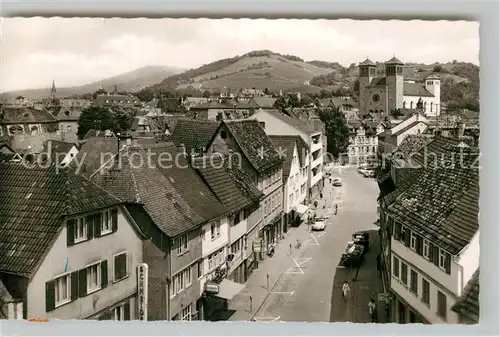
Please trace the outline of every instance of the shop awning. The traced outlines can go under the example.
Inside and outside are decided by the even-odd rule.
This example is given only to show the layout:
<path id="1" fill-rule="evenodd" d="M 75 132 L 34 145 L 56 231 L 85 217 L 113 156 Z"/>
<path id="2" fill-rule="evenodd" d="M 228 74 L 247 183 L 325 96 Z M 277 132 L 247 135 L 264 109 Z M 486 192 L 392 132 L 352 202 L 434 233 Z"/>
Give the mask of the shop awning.
<path id="1" fill-rule="evenodd" d="M 309 207 L 305 205 L 300 204 L 295 207 L 296 212 L 300 214 L 301 215 L 305 214 L 309 209 Z"/>
<path id="2" fill-rule="evenodd" d="M 222 298 L 227 300 L 231 300 L 240 292 L 244 289 L 245 285 L 234 282 L 227 279 L 224 279 L 219 285 L 219 290 L 218 294 L 216 294 L 217 297 Z"/>

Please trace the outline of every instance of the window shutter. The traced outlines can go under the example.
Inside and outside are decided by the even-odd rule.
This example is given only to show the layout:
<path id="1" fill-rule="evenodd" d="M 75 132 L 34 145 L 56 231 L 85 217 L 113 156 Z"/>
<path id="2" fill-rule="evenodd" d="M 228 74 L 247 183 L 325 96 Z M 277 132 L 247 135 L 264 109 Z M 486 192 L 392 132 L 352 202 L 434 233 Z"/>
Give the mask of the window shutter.
<path id="1" fill-rule="evenodd" d="M 85 297 L 87 294 L 87 279 L 86 268 L 85 268 L 78 271 L 79 285 L 79 297 Z"/>
<path id="2" fill-rule="evenodd" d="M 446 253 L 445 256 L 445 269 L 447 274 L 451 274 L 451 255 L 448 253 Z"/>
<path id="3" fill-rule="evenodd" d="M 409 228 L 405 228 L 405 233 L 404 240 L 405 246 L 409 247 L 410 246 L 411 234 L 411 230 Z"/>
<path id="4" fill-rule="evenodd" d="M 46 312 L 49 312 L 55 309 L 55 282 L 56 281 L 53 280 L 46 282 Z"/>
<path id="5" fill-rule="evenodd" d="M 71 219 L 67 220 L 67 246 L 74 245 L 74 241 L 75 227 L 76 220 L 74 219 Z"/>
<path id="6" fill-rule="evenodd" d="M 128 300 L 126 303 L 125 301 L 124 308 L 124 320 L 130 320 L 130 303 Z"/>
<path id="7" fill-rule="evenodd" d="M 100 213 L 98 213 L 94 215 L 94 236 L 96 237 L 100 237 L 101 235 L 101 228 L 102 214 Z"/>
<path id="8" fill-rule="evenodd" d="M 78 271 L 71 273 L 71 281 L 70 279 L 71 285 L 71 301 L 76 301 L 74 300 L 78 299 L 79 293 L 79 284 Z"/>
<path id="9" fill-rule="evenodd" d="M 416 238 L 416 250 L 417 254 L 421 255 L 422 257 L 423 253 L 423 238 L 421 236 L 417 235 Z"/>
<path id="10" fill-rule="evenodd" d="M 105 288 L 108 284 L 108 276 L 107 261 L 105 260 L 106 261 L 102 261 L 100 265 L 101 267 L 101 288 Z"/>
<path id="11" fill-rule="evenodd" d="M 117 231 L 118 221 L 118 210 L 116 208 L 111 211 L 112 219 L 112 231 L 115 232 Z"/>
<path id="12" fill-rule="evenodd" d="M 89 240 L 93 238 L 94 236 L 94 215 L 90 215 L 86 217 L 87 227 L 87 237 Z"/>

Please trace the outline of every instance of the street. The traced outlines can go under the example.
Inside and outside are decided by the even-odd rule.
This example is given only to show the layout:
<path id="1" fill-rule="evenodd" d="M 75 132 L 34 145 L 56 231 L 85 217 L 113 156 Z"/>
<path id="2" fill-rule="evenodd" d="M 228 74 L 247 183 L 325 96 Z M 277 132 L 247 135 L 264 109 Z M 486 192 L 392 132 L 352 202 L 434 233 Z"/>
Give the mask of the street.
<path id="1" fill-rule="evenodd" d="M 342 168 L 340 172 L 332 169 L 332 177 L 340 177 L 343 183 L 341 187 L 333 187 L 329 182 L 329 177 L 325 178 L 325 189 L 316 212 L 317 216 L 328 215 L 326 231 L 308 232 L 307 225 L 302 223 L 299 236 L 303 246 L 299 249 L 292 248 L 292 257 L 289 249 L 285 252 L 287 259 L 280 257 L 280 263 L 287 264 L 279 267 L 285 271 L 269 281 L 267 296 L 262 304 L 254 313 L 254 319 L 258 321 L 295 321 L 318 322 L 333 321 L 369 322 L 368 309 L 368 302 L 372 296 L 376 301 L 377 291 L 377 281 L 376 258 L 379 250 L 377 232 L 378 228 L 374 224 L 376 218 L 378 189 L 374 179 L 365 178 L 358 174 L 355 168 Z M 356 270 L 336 267 L 352 234 L 357 231 L 370 231 L 370 248 L 355 280 Z M 346 279 L 351 285 L 351 298 L 345 304 L 341 295 L 341 286 Z M 338 203 L 338 214 L 334 216 L 334 203 Z M 267 280 L 262 283 L 262 287 L 267 288 Z"/>

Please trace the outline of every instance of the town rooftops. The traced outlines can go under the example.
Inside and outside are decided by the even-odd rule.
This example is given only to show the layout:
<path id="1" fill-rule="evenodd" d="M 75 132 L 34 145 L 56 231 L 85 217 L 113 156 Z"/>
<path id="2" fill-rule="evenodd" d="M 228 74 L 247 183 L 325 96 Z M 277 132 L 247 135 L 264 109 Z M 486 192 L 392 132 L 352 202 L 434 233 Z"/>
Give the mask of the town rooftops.
<path id="1" fill-rule="evenodd" d="M 303 121 L 280 112 L 278 110 L 274 109 L 269 109 L 271 110 L 263 110 L 275 117 L 279 119 L 290 126 L 304 133 L 309 136 L 316 134 L 321 132 L 315 130 L 304 122 Z"/>
<path id="2" fill-rule="evenodd" d="M 432 141 L 433 136 L 428 136 L 421 134 L 411 134 L 406 136 L 397 148 L 393 151 L 393 155 L 395 154 L 397 158 L 406 158 L 411 155 L 415 153 Z"/>
<path id="3" fill-rule="evenodd" d="M 230 163 L 230 158 L 216 155 L 206 156 L 194 159 L 193 168 L 197 171 L 219 200 L 229 212 L 237 212 L 258 202 L 263 195 L 252 182 L 246 173 L 234 163 Z"/>
<path id="4" fill-rule="evenodd" d="M 40 110 L 29 107 L 2 107 L 0 110 L 0 124 L 6 124 L 37 123 L 52 123 L 57 122 L 57 119 L 44 109 Z"/>
<path id="5" fill-rule="evenodd" d="M 91 179 L 120 199 L 129 203 L 140 203 L 157 226 L 168 236 L 174 237 L 210 220 L 225 215 L 227 211 L 197 173 L 188 164 L 186 157 L 178 151 L 173 143 L 162 143 L 143 147 L 137 146 L 128 146 L 121 151 L 118 160 L 112 160 L 110 165 L 105 165 L 93 175 Z M 150 166 L 145 158 L 150 154 L 154 161 Z"/>
<path id="6" fill-rule="evenodd" d="M 24 165 L 0 163 L 0 180 L 2 184 L 0 191 L 0 272 L 14 274 L 29 277 L 42 260 L 56 237 L 60 232 L 64 223 L 64 216 L 79 214 L 120 204 L 120 200 L 88 180 L 65 169 L 57 170 L 52 167 L 44 168 L 37 166 L 28 168 Z"/>
<path id="7" fill-rule="evenodd" d="M 294 149 L 296 145 L 299 159 L 300 166 L 303 166 L 305 163 L 306 154 L 308 150 L 308 146 L 300 136 L 269 136 L 269 137 L 280 155 L 284 158 L 283 167 L 283 178 L 285 182 L 289 178 L 293 157 Z"/>
<path id="8" fill-rule="evenodd" d="M 179 119 L 176 124 L 170 139 L 176 146 L 180 147 L 183 145 L 189 154 L 193 151 L 197 153 L 201 150 L 205 151 L 211 140 L 215 134 L 221 122 L 217 121 L 183 119 Z"/>
<path id="9" fill-rule="evenodd" d="M 264 130 L 260 125 L 258 121 L 253 119 L 251 120 L 224 121 L 223 123 L 227 128 L 234 138 L 237 144 L 247 159 L 257 172 L 261 173 L 282 163 L 283 159 L 279 155 Z"/>
<path id="10" fill-rule="evenodd" d="M 115 134 L 110 130 L 102 130 L 90 129 L 85 135 L 82 140 L 86 140 L 90 138 L 96 138 L 94 137 L 105 138 L 116 138 Z"/>
<path id="11" fill-rule="evenodd" d="M 257 108 L 268 109 L 272 109 L 277 99 L 276 98 L 268 97 L 254 97 L 247 103 L 251 106 Z"/>
<path id="12" fill-rule="evenodd" d="M 472 322 L 479 323 L 480 312 L 479 295 L 480 287 L 479 280 L 480 276 L 479 267 L 474 273 L 464 289 L 462 294 L 456 302 L 452 307 L 452 310 L 461 315 L 467 318 Z"/>
<path id="13" fill-rule="evenodd" d="M 136 97 L 134 96 L 118 95 L 113 95 L 108 94 L 104 95 L 98 95 L 94 101 L 93 104 L 99 106 L 117 104 L 125 104 L 129 105 L 140 104 L 140 100 Z"/>
<path id="14" fill-rule="evenodd" d="M 454 167 L 442 167 L 422 169 L 421 173 L 414 179 L 407 179 L 404 184 L 396 189 L 396 198 L 387 209 L 394 219 L 420 234 L 425 238 L 454 255 L 458 254 L 470 241 L 479 228 L 478 216 L 479 212 L 479 176 L 477 168 L 469 167 L 462 167 L 458 164 Z"/>
<path id="15" fill-rule="evenodd" d="M 56 163 L 59 164 L 59 161 L 63 159 L 70 151 L 77 144 L 54 140 L 50 140 L 46 142 L 44 147 L 44 151 L 49 151 L 48 147 L 50 142 L 50 154 L 49 154 L 52 161 L 52 163 Z"/>

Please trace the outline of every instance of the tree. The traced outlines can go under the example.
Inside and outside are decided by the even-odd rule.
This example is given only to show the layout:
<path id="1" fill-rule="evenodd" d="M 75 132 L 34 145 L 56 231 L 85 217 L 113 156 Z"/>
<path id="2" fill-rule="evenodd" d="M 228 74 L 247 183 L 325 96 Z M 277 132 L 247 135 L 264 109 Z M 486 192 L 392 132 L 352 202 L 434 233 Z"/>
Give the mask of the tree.
<path id="1" fill-rule="evenodd" d="M 320 98 L 330 98 L 332 97 L 331 92 L 325 89 L 322 89 L 320 92 Z"/>
<path id="2" fill-rule="evenodd" d="M 294 108 L 299 106 L 300 104 L 300 102 L 298 98 L 297 94 L 291 94 L 290 96 L 289 94 L 288 106 Z"/>
<path id="3" fill-rule="evenodd" d="M 91 106 L 83 110 L 77 122 L 78 126 L 77 134 L 79 139 L 82 139 L 90 129 L 103 131 L 108 130 L 115 132 L 121 132 L 129 130 L 135 116 L 130 112 L 123 109 L 117 109 L 113 111 L 109 109 L 102 107 Z"/>
<path id="4" fill-rule="evenodd" d="M 203 90 L 202 97 L 207 98 L 209 98 L 211 94 L 210 91 L 206 90 L 204 92 Z"/>
<path id="5" fill-rule="evenodd" d="M 271 93 L 268 88 L 265 88 L 263 91 L 264 94 L 266 95 L 270 95 Z"/>
<path id="6" fill-rule="evenodd" d="M 155 96 L 155 92 L 150 88 L 145 88 L 139 91 L 140 92 L 135 93 L 135 96 L 142 102 L 150 102 Z"/>
<path id="7" fill-rule="evenodd" d="M 325 125 L 325 128 L 327 140 L 327 150 L 331 155 L 336 156 L 340 154 L 346 152 L 349 140 L 349 128 L 346 120 L 344 115 L 339 108 L 335 108 L 330 106 L 325 109 L 318 109 L 318 113 L 321 120 Z"/>
<path id="8" fill-rule="evenodd" d="M 282 112 L 289 106 L 287 100 L 284 96 L 279 96 L 276 100 L 273 106 L 276 110 L 277 109 Z"/>
<path id="9" fill-rule="evenodd" d="M 314 103 L 313 98 L 309 95 L 304 95 L 301 99 L 300 104 L 302 107 L 306 107 Z"/>
<path id="10" fill-rule="evenodd" d="M 96 99 L 98 95 L 102 95 L 107 93 L 106 92 L 105 90 L 101 88 L 102 89 L 99 89 L 93 93 L 92 97 L 94 98 L 92 99 Z"/>
<path id="11" fill-rule="evenodd" d="M 437 65 L 433 67 L 433 72 L 439 73 L 443 71 L 443 67 L 441 65 Z"/>

